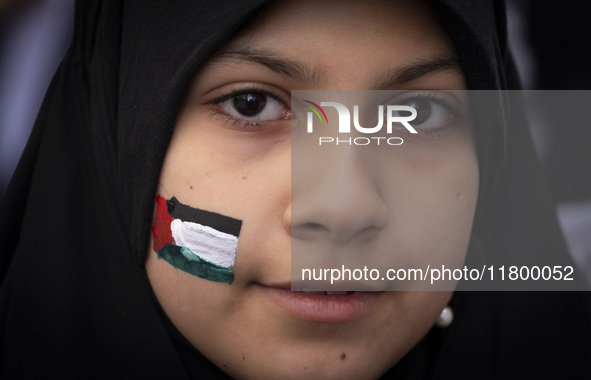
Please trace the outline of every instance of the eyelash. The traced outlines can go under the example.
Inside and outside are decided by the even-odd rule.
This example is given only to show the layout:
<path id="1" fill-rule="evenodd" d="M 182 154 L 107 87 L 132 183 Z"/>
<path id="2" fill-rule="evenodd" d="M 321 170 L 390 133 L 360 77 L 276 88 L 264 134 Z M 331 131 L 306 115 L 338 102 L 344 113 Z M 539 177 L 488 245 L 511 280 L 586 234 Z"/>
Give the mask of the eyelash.
<path id="1" fill-rule="evenodd" d="M 421 132 L 431 137 L 436 138 L 442 137 L 447 130 L 457 125 L 457 122 L 463 122 L 464 118 L 461 111 L 458 108 L 458 104 L 454 104 L 448 97 L 443 95 L 438 92 L 429 92 L 419 91 L 415 93 L 411 92 L 411 94 L 403 97 L 401 100 L 397 101 L 397 104 L 411 101 L 416 99 L 429 101 L 438 104 L 451 114 L 451 119 L 443 125 L 438 127 L 432 128 L 421 129 Z"/>
<path id="2" fill-rule="evenodd" d="M 282 106 L 286 107 L 286 103 L 278 96 L 255 86 L 245 88 L 228 90 L 230 91 L 226 94 L 221 96 L 207 103 L 211 108 L 212 114 L 224 122 L 229 124 L 230 128 L 244 130 L 250 132 L 254 132 L 262 130 L 266 127 L 272 127 L 276 126 L 278 122 L 289 119 L 292 113 L 288 110 L 286 119 L 268 120 L 250 120 L 238 118 L 228 114 L 217 107 L 221 104 L 226 101 L 241 95 L 256 93 L 269 97 L 280 103 Z"/>

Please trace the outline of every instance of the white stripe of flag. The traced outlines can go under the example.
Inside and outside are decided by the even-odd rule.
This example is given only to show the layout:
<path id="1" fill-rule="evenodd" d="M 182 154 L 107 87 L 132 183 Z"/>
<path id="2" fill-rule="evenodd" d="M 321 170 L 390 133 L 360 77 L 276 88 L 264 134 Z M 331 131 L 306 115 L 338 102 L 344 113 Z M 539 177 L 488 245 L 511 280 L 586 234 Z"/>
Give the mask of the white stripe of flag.
<path id="1" fill-rule="evenodd" d="M 171 224 L 172 236 L 176 245 L 189 248 L 193 253 L 206 260 L 220 266 L 228 268 L 234 266 L 238 245 L 238 240 L 236 236 L 222 232 L 211 227 L 192 222 L 184 221 L 178 219 L 174 219 Z"/>

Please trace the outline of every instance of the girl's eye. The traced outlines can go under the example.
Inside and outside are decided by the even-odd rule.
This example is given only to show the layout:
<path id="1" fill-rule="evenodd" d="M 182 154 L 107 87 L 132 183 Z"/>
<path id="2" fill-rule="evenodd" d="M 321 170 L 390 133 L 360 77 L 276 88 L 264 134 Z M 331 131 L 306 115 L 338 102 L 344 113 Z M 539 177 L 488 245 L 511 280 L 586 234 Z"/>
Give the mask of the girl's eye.
<path id="1" fill-rule="evenodd" d="M 268 95 L 261 92 L 247 92 L 237 95 L 233 95 L 217 104 L 220 108 L 229 115 L 237 119 L 250 120 L 261 120 L 259 121 L 275 120 L 285 118 L 286 108 L 282 102 Z"/>
<path id="2" fill-rule="evenodd" d="M 427 134 L 438 134 L 443 132 L 448 128 L 459 125 L 464 122 L 465 117 L 463 109 L 464 105 L 460 99 L 453 95 L 439 91 L 418 91 L 416 92 L 404 93 L 389 100 L 388 103 L 393 104 L 409 106 L 415 109 L 417 113 L 415 119 L 409 121 L 410 125 L 420 133 L 423 132 Z M 410 116 L 409 111 L 399 111 L 400 116 Z"/>
<path id="3" fill-rule="evenodd" d="M 435 101 L 425 98 L 414 98 L 402 102 L 401 104 L 415 108 L 417 112 L 417 116 L 411 123 L 415 128 L 428 129 L 434 129 L 446 125 L 451 119 L 452 115 L 448 109 L 444 106 Z"/>

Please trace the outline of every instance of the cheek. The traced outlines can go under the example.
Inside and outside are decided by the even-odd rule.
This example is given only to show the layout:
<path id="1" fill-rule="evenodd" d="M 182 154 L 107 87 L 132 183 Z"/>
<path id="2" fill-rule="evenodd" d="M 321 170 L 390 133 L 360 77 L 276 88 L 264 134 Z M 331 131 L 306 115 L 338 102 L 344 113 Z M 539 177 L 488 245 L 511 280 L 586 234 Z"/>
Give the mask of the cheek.
<path id="1" fill-rule="evenodd" d="M 289 206 L 290 194 L 290 152 L 288 142 L 276 135 L 255 140 L 248 135 L 224 130 L 215 124 L 191 123 L 177 125 L 166 156 L 160 178 L 159 193 L 168 199 L 173 196 L 190 206 L 226 215 L 243 221 L 238 242 L 238 250 L 234 267 L 234 282 L 230 285 L 206 281 L 179 270 L 159 259 L 150 248 L 145 268 L 158 299 L 174 324 L 197 348 L 213 360 L 219 355 L 240 357 L 245 348 L 239 345 L 227 345 L 231 338 L 245 325 L 254 331 L 261 318 L 259 307 L 247 287 L 253 279 L 278 277 L 289 278 L 289 235 L 282 225 L 284 209 Z"/>
<path id="2" fill-rule="evenodd" d="M 176 197 L 182 202 L 193 207 L 226 215 L 243 221 L 238 243 L 235 267 L 235 282 L 264 270 L 272 262 L 289 273 L 289 228 L 284 225 L 284 213 L 290 202 L 290 155 L 289 136 L 282 133 L 255 134 L 225 129 L 218 123 L 207 121 L 207 117 L 195 118 L 204 122 L 181 121 L 177 126 L 166 156 L 161 174 L 159 191 L 165 198 Z M 265 258 L 263 252 L 277 251 L 285 253 Z M 261 236 L 273 236 L 272 246 L 270 241 Z"/>
<path id="3" fill-rule="evenodd" d="M 269 195 L 283 195 L 289 191 L 290 164 L 289 147 L 289 135 L 279 134 L 256 135 L 251 133 L 225 129 L 216 122 L 206 120 L 195 124 L 188 122 L 178 125 L 168 150 L 161 174 L 160 181 L 164 191 L 195 202 L 192 206 L 199 207 L 203 203 L 209 204 L 221 213 L 225 211 L 248 215 L 257 200 L 268 199 Z M 246 215 L 234 215 L 239 218 Z"/>
<path id="4" fill-rule="evenodd" d="M 478 168 L 475 155 L 470 146 L 455 145 L 438 152 L 431 152 L 423 151 L 418 157 L 410 154 L 399 161 L 397 178 L 392 178 L 388 185 L 395 190 L 396 195 L 390 197 L 390 201 L 400 208 L 399 214 L 404 217 L 405 223 L 400 224 L 401 229 L 406 225 L 412 225 L 415 233 L 433 235 L 446 235 L 453 230 L 455 236 L 462 231 L 469 232 L 475 208 L 478 191 Z M 393 218 L 397 221 L 395 212 Z"/>
<path id="5" fill-rule="evenodd" d="M 390 166 L 392 175 L 382 184 L 391 190 L 385 192 L 391 211 L 388 243 L 395 247 L 395 260 L 397 265 L 412 268 L 424 268 L 444 265 L 454 267 L 463 265 L 470 237 L 477 199 L 479 179 L 476 153 L 470 136 L 459 136 L 456 140 L 432 149 L 410 144 L 404 148 Z"/>

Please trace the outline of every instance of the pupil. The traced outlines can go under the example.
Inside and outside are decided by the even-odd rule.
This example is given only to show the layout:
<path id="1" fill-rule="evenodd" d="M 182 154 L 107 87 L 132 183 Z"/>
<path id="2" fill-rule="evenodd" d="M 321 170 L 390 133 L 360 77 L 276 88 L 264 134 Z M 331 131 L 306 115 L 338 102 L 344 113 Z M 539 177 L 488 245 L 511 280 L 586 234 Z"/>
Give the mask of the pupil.
<path id="1" fill-rule="evenodd" d="M 235 108 L 240 114 L 244 116 L 251 117 L 256 115 L 262 111 L 266 104 L 266 95 L 262 94 L 252 93 L 248 93 L 235 96 L 233 102 Z"/>
<path id="2" fill-rule="evenodd" d="M 428 120 L 431 114 L 431 108 L 430 101 L 421 99 L 416 99 L 408 102 L 406 105 L 410 106 L 416 109 L 417 115 L 413 122 L 417 124 L 421 124 Z"/>

